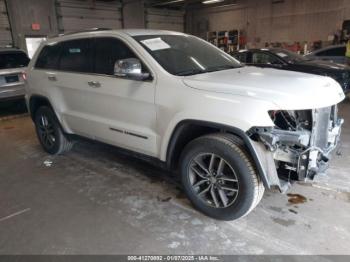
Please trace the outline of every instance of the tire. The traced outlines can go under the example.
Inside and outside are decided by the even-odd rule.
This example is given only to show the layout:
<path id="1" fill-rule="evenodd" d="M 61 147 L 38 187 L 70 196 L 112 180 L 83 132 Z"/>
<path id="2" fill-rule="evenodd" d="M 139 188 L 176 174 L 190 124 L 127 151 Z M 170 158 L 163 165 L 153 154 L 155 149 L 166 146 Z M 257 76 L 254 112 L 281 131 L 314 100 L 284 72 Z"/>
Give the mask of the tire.
<path id="1" fill-rule="evenodd" d="M 63 131 L 59 123 L 55 114 L 51 108 L 46 106 L 41 106 L 35 113 L 34 123 L 35 122 L 37 136 L 44 150 L 48 153 L 54 155 L 62 154 L 69 151 L 72 148 L 73 144 L 66 136 Z"/>
<path id="2" fill-rule="evenodd" d="M 234 220 L 243 217 L 253 210 L 258 204 L 262 198 L 265 189 L 261 180 L 256 171 L 255 165 L 240 139 L 232 135 L 219 133 L 203 136 L 196 139 L 189 143 L 185 148 L 181 156 L 180 162 L 181 180 L 186 194 L 196 209 L 213 218 L 221 220 Z M 212 192 L 214 190 L 214 197 Z"/>

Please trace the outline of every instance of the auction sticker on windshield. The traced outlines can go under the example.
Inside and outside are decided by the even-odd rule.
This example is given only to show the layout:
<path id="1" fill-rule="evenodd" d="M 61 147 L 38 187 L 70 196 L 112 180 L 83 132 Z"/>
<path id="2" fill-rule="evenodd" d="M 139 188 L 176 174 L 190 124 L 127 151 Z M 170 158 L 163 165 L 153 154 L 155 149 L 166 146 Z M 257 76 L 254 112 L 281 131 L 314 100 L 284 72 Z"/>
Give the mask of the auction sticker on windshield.
<path id="1" fill-rule="evenodd" d="M 154 38 L 141 41 L 144 45 L 152 51 L 167 49 L 168 49 L 171 47 L 159 37 L 160 38 Z"/>

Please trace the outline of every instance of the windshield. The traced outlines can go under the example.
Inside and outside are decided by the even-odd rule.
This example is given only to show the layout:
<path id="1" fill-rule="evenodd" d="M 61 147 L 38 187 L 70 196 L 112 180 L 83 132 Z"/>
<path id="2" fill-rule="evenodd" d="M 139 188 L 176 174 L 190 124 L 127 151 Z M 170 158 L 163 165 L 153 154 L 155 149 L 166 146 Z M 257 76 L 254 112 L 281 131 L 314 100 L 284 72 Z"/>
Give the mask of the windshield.
<path id="1" fill-rule="evenodd" d="M 287 50 L 281 49 L 273 49 L 269 51 L 273 52 L 276 55 L 289 62 L 299 62 L 305 61 L 309 60 L 305 57 L 296 53 Z"/>
<path id="2" fill-rule="evenodd" d="M 222 70 L 241 67 L 241 64 L 236 60 L 227 54 L 219 50 L 212 45 L 194 36 L 182 35 L 144 35 L 140 36 L 135 36 L 134 39 L 138 41 L 155 59 L 165 70 L 174 75 L 182 76 L 191 75 Z"/>
<path id="3" fill-rule="evenodd" d="M 20 52 L 16 51 L 12 52 L 7 51 L 7 52 L 0 53 L 0 69 L 5 69 L 16 68 L 25 67 L 27 66 L 29 62 L 29 58 L 27 56 L 24 52 Z"/>

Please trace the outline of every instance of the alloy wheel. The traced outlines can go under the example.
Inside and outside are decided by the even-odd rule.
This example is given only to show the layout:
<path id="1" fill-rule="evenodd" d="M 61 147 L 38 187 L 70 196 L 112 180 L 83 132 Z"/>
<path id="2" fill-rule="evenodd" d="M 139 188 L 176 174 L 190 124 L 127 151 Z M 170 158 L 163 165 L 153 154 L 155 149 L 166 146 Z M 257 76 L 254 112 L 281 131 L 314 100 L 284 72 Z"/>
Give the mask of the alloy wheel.
<path id="1" fill-rule="evenodd" d="M 236 201 L 239 191 L 239 185 L 237 176 L 234 170 L 227 162 L 224 158 L 212 153 L 203 153 L 193 157 L 190 163 L 188 172 L 191 186 L 197 197 L 209 206 L 216 208 L 225 208 L 231 206 Z"/>
<path id="2" fill-rule="evenodd" d="M 53 124 L 46 115 L 41 115 L 38 124 L 38 130 L 40 138 L 42 142 L 47 148 L 51 148 L 55 145 L 56 139 L 55 134 L 55 130 Z"/>

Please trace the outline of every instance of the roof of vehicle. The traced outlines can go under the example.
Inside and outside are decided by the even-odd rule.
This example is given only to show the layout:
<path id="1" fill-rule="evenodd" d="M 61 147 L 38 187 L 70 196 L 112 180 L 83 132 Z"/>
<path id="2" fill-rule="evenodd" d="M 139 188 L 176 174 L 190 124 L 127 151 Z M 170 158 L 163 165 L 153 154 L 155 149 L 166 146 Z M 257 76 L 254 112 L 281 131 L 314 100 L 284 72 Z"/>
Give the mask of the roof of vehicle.
<path id="1" fill-rule="evenodd" d="M 315 53 L 317 53 L 328 50 L 336 48 L 346 47 L 346 45 L 345 44 L 341 44 L 339 45 L 333 45 L 322 48 L 314 51 L 307 55 L 317 54 Z"/>
<path id="2" fill-rule="evenodd" d="M 17 48 L 10 48 L 4 47 L 0 47 L 0 52 L 24 52 L 24 53 L 26 52 L 22 50 Z"/>
<path id="3" fill-rule="evenodd" d="M 185 35 L 184 33 L 172 31 L 164 30 L 142 29 L 119 29 L 97 28 L 91 28 L 93 29 L 89 29 L 75 32 L 70 32 L 53 36 L 49 38 L 48 42 L 53 42 L 61 40 L 64 38 L 68 38 L 78 36 L 84 37 L 85 36 L 91 35 L 92 33 L 96 34 L 101 33 L 110 33 L 111 35 L 116 34 L 125 34 L 130 36 L 149 35 Z"/>
<path id="4" fill-rule="evenodd" d="M 287 49 L 279 48 L 253 48 L 251 49 L 244 49 L 237 51 L 232 52 L 235 53 L 239 53 L 251 51 L 263 51 L 274 52 L 283 51 Z"/>

